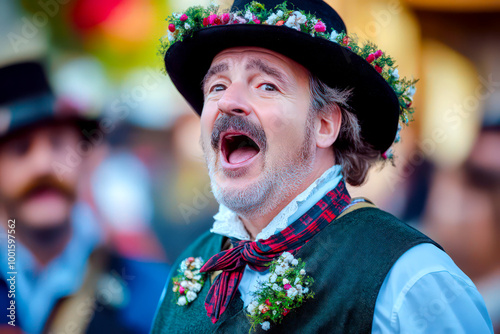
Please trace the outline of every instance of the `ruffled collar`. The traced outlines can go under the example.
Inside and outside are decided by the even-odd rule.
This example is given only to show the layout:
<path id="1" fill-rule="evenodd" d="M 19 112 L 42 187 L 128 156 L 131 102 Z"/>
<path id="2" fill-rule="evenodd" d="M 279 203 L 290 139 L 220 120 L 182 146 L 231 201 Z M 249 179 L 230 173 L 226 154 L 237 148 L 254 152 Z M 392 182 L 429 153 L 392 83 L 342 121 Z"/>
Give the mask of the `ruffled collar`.
<path id="1" fill-rule="evenodd" d="M 326 171 L 305 190 L 296 197 L 281 211 L 272 220 L 256 237 L 256 240 L 265 239 L 281 231 L 296 220 L 315 204 L 329 191 L 335 188 L 342 178 L 341 169 L 341 165 L 335 165 Z M 244 226 L 237 214 L 225 206 L 220 203 L 219 211 L 214 217 L 214 223 L 211 232 L 220 235 L 241 240 L 251 240 L 250 236 Z"/>

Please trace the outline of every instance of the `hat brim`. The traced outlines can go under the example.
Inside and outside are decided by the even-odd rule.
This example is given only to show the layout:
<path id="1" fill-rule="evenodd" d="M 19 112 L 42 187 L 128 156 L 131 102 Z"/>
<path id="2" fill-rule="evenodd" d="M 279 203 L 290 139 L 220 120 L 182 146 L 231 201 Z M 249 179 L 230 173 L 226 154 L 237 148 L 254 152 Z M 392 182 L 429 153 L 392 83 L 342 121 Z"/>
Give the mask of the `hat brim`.
<path id="1" fill-rule="evenodd" d="M 349 106 L 360 122 L 362 137 L 378 151 L 385 152 L 392 144 L 397 132 L 400 110 L 398 98 L 393 90 L 385 80 L 367 61 L 345 47 L 322 38 L 314 37 L 287 27 L 251 24 L 236 24 L 205 28 L 198 31 L 169 47 L 164 58 L 166 70 L 178 90 L 197 113 L 201 115 L 204 101 L 201 83 L 215 56 L 223 50 L 234 47 L 247 46 L 260 47 L 274 51 L 286 56 L 302 65 L 331 88 L 352 89 L 352 95 L 349 101 Z"/>

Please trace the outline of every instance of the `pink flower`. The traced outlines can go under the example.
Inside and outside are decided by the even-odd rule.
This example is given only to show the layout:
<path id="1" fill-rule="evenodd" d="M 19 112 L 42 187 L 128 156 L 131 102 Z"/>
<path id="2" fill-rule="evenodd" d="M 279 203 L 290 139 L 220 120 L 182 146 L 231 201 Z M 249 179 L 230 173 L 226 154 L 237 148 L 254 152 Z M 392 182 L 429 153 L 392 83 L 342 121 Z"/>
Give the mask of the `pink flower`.
<path id="1" fill-rule="evenodd" d="M 383 71 L 382 67 L 378 66 L 380 65 L 375 65 L 375 69 L 378 73 L 382 73 L 382 69 Z"/>
<path id="2" fill-rule="evenodd" d="M 284 286 L 284 290 L 289 290 L 291 287 L 291 285 L 289 284 L 285 284 Z"/>
<path id="3" fill-rule="evenodd" d="M 209 18 L 207 17 L 206 16 L 203 20 L 203 26 L 205 26 L 205 27 L 209 25 Z"/>
<path id="4" fill-rule="evenodd" d="M 315 31 L 318 32 L 325 32 L 326 30 L 326 26 L 323 22 L 319 21 L 318 21 L 314 27 Z"/>
<path id="5" fill-rule="evenodd" d="M 214 24 L 217 18 L 217 15 L 215 14 L 213 14 L 209 16 L 208 19 L 209 24 L 212 25 Z"/>
<path id="6" fill-rule="evenodd" d="M 384 160 L 387 160 L 387 155 L 385 151 L 381 156 Z"/>
<path id="7" fill-rule="evenodd" d="M 258 19 L 254 19 L 254 21 L 256 24 L 260 24 L 262 22 Z"/>
<path id="8" fill-rule="evenodd" d="M 269 299 L 266 299 L 265 303 L 266 305 L 271 306 L 272 304 Z"/>
<path id="9" fill-rule="evenodd" d="M 230 15 L 229 13 L 226 13 L 222 14 L 222 20 L 224 24 L 227 24 L 230 20 Z"/>
<path id="10" fill-rule="evenodd" d="M 194 261 L 194 257 L 188 257 L 187 261 L 188 259 L 188 262 L 193 262 Z"/>
<path id="11" fill-rule="evenodd" d="M 180 18 L 181 23 L 182 22 L 185 22 L 188 18 L 189 17 L 185 14 L 182 14 Z"/>
<path id="12" fill-rule="evenodd" d="M 285 308 L 282 313 L 283 316 L 285 316 L 291 311 Z"/>
<path id="13" fill-rule="evenodd" d="M 384 53 L 380 50 L 376 51 L 374 55 L 376 59 L 380 58 L 383 54 Z"/>
<path id="14" fill-rule="evenodd" d="M 168 28 L 170 32 L 175 32 L 176 28 L 174 24 L 172 23 L 170 24 L 169 24 Z"/>
<path id="15" fill-rule="evenodd" d="M 374 54 L 369 54 L 369 55 L 366 59 L 367 62 L 371 63 L 376 59 Z"/>
<path id="16" fill-rule="evenodd" d="M 266 306 L 264 306 L 261 311 L 263 314 L 269 311 L 269 308 Z"/>
<path id="17" fill-rule="evenodd" d="M 179 289 L 179 291 L 181 295 L 185 293 L 185 288 L 181 286 Z"/>

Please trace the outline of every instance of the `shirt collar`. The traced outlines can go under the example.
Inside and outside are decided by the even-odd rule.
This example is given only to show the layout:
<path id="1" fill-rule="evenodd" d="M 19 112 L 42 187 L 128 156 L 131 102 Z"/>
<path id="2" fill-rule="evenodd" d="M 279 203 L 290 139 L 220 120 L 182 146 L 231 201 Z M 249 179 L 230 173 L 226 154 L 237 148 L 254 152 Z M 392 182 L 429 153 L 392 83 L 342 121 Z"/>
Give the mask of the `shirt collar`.
<path id="1" fill-rule="evenodd" d="M 276 233 L 280 232 L 303 215 L 327 193 L 331 190 L 335 188 L 342 178 L 341 169 L 341 165 L 334 165 L 326 171 L 305 190 L 296 197 L 282 210 L 271 221 L 256 237 L 256 240 L 266 239 Z M 214 217 L 214 224 L 210 231 L 213 233 L 241 240 L 251 240 L 250 236 L 236 213 L 232 211 L 222 204 L 219 205 L 219 211 Z"/>

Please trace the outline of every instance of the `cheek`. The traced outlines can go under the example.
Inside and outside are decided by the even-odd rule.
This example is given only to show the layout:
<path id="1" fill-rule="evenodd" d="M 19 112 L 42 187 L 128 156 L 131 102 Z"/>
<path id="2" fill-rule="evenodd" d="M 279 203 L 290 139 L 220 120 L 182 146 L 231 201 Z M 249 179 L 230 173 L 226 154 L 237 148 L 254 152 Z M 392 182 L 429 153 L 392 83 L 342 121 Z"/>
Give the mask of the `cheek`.
<path id="1" fill-rule="evenodd" d="M 23 164 L 18 163 L 13 159 L 8 159 L 0 158 L 2 160 L 0 163 L 0 194 L 3 196 L 11 197 L 15 195 L 25 184 L 26 180 L 26 174 L 23 168 Z"/>
<path id="2" fill-rule="evenodd" d="M 291 105 L 289 109 L 281 108 L 272 113 L 267 114 L 265 117 L 261 118 L 266 130 L 266 135 L 270 145 L 278 143 L 280 147 L 293 147 L 302 144 L 305 135 L 306 117 L 304 117 L 305 112 L 299 108 L 295 108 Z"/>

